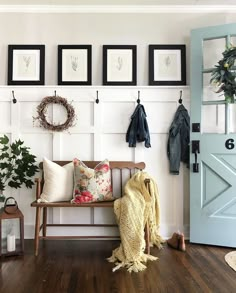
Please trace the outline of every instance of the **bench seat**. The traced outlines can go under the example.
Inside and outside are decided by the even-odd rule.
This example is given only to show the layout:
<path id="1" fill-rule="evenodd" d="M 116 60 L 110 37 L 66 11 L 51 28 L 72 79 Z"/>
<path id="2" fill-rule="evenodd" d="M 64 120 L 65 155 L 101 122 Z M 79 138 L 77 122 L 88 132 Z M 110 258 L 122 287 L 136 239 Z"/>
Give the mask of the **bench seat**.
<path id="1" fill-rule="evenodd" d="M 113 207 L 114 203 L 114 201 L 102 202 L 85 203 L 81 204 L 76 204 L 72 203 L 69 201 L 64 201 L 48 203 L 42 202 L 38 203 L 37 200 L 31 203 L 32 208 L 33 207 L 69 207 L 73 208 L 84 207 Z"/>
<path id="2" fill-rule="evenodd" d="M 43 167 L 42 161 L 39 166 L 42 171 L 42 178 L 35 178 L 36 186 L 36 200 L 31 203 L 31 207 L 36 208 L 35 227 L 35 236 L 34 240 L 35 250 L 35 255 L 38 256 L 39 246 L 39 239 L 64 239 L 95 238 L 110 238 L 114 239 L 119 237 L 119 235 L 115 236 L 102 236 L 94 235 L 84 236 L 80 235 L 74 236 L 47 236 L 47 227 L 114 227 L 118 225 L 114 224 L 96 224 L 94 221 L 94 208 L 113 208 L 114 204 L 114 201 L 97 202 L 77 204 L 73 203 L 69 201 L 51 202 L 46 203 L 44 202 L 37 202 L 38 198 L 39 199 L 43 189 L 44 180 Z M 48 208 L 91 208 L 91 223 L 85 224 L 74 224 L 48 223 Z M 118 195 L 113 195 L 117 198 L 123 194 L 123 189 L 125 184 L 130 177 L 138 170 L 143 170 L 145 167 L 145 163 L 141 162 L 140 163 L 136 163 L 128 161 L 110 161 L 111 177 L 111 183 L 114 192 L 114 187 L 118 188 Z M 146 224 L 145 230 L 145 234 L 146 246 L 147 253 L 150 253 L 149 244 L 149 230 Z M 85 165 L 91 168 L 93 168 L 100 162 L 96 161 L 84 161 Z M 53 161 L 61 166 L 70 163 L 70 161 Z M 149 180 L 145 180 L 145 183 L 148 189 L 149 187 Z M 42 215 L 42 222 L 41 219 L 41 213 Z"/>

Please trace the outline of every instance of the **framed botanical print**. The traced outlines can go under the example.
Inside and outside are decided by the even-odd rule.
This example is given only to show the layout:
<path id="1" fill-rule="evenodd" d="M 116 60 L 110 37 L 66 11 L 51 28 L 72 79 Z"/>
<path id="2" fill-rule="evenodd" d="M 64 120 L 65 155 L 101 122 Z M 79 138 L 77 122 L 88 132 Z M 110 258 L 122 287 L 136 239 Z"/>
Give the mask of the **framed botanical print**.
<path id="1" fill-rule="evenodd" d="M 92 85 L 92 45 L 58 45 L 58 85 Z"/>
<path id="2" fill-rule="evenodd" d="M 185 45 L 149 45 L 149 85 L 186 85 L 186 50 Z"/>
<path id="3" fill-rule="evenodd" d="M 137 81 L 137 60 L 136 45 L 104 45 L 103 48 L 103 85 L 136 85 Z"/>
<path id="4" fill-rule="evenodd" d="M 8 45 L 8 85 L 44 85 L 45 73 L 45 45 Z"/>

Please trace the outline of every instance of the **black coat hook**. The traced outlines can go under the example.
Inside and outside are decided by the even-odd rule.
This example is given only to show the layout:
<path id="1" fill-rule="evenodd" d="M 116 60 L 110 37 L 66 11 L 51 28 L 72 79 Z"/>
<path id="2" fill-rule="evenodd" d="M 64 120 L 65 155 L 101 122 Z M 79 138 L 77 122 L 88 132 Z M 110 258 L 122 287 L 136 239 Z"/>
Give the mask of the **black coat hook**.
<path id="1" fill-rule="evenodd" d="M 140 91 L 138 91 L 138 96 L 137 103 L 140 104 Z"/>
<path id="2" fill-rule="evenodd" d="M 180 92 L 180 97 L 178 101 L 180 105 L 181 103 L 182 105 L 182 89 Z"/>
<path id="3" fill-rule="evenodd" d="M 17 99 L 15 98 L 14 91 L 12 91 L 12 95 L 13 97 L 12 101 L 14 104 L 17 103 Z"/>
<path id="4" fill-rule="evenodd" d="M 98 92 L 99 91 L 96 91 L 97 97 L 95 101 L 97 104 L 99 103 Z"/>

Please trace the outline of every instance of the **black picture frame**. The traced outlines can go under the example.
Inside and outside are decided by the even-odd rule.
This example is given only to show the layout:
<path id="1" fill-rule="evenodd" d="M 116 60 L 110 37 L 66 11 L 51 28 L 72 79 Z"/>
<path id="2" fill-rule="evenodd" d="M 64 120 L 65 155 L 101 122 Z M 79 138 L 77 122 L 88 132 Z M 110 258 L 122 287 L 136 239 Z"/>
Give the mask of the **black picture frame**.
<path id="1" fill-rule="evenodd" d="M 58 85 L 92 85 L 92 45 L 58 45 Z"/>
<path id="2" fill-rule="evenodd" d="M 171 86 L 186 85 L 186 47 L 183 43 L 179 45 L 149 45 L 149 85 L 162 85 Z"/>
<path id="3" fill-rule="evenodd" d="M 103 85 L 113 85 L 122 86 L 137 85 L 137 45 L 103 45 Z"/>
<path id="4" fill-rule="evenodd" d="M 44 85 L 45 81 L 45 45 L 8 45 L 8 85 Z"/>

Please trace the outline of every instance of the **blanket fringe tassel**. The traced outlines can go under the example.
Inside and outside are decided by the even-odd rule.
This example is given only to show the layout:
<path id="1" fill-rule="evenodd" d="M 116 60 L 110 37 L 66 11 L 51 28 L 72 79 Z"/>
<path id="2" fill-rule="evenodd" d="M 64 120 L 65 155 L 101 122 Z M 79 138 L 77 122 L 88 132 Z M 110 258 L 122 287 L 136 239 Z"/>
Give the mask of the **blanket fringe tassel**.
<path id="1" fill-rule="evenodd" d="M 153 261 L 159 259 L 156 257 L 151 255 L 145 254 L 144 254 L 139 258 L 141 259 L 132 262 L 130 261 L 125 261 L 121 262 L 117 261 L 117 258 L 113 255 L 110 257 L 106 259 L 110 262 L 116 263 L 114 264 L 116 265 L 112 270 L 113 272 L 125 267 L 127 268 L 128 272 L 138 272 L 142 271 L 146 269 L 146 266 L 141 262 L 147 262 L 148 260 Z"/>

